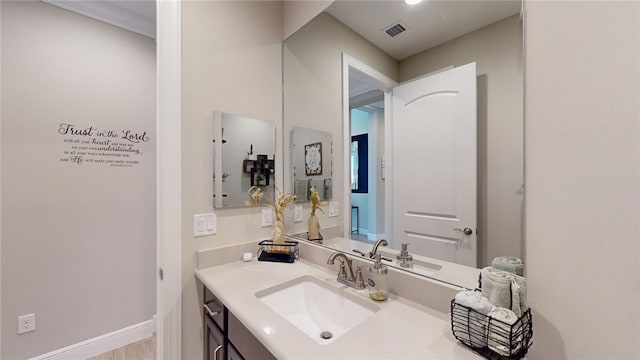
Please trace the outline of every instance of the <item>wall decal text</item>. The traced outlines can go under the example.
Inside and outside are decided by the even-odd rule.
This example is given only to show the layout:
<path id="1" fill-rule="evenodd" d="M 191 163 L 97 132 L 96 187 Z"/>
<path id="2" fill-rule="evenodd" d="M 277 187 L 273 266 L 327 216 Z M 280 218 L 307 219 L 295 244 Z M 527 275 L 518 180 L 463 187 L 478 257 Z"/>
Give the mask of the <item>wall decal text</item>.
<path id="1" fill-rule="evenodd" d="M 78 165 L 98 165 L 114 167 L 132 167 L 138 165 L 143 160 L 144 148 L 151 140 L 147 131 L 140 131 L 129 129 L 101 129 L 95 126 L 83 127 L 75 124 L 61 123 L 56 131 L 62 136 L 65 147 L 63 155 L 60 159 L 61 162 Z"/>

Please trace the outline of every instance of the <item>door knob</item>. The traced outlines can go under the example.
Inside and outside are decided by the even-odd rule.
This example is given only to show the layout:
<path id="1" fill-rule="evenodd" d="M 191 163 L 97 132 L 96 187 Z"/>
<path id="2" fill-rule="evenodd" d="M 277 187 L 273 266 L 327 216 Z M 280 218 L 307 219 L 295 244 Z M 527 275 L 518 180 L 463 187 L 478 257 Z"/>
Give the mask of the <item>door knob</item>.
<path id="1" fill-rule="evenodd" d="M 453 230 L 462 232 L 466 235 L 471 235 L 473 232 L 471 228 L 467 227 L 466 227 L 463 229 L 456 228 Z"/>

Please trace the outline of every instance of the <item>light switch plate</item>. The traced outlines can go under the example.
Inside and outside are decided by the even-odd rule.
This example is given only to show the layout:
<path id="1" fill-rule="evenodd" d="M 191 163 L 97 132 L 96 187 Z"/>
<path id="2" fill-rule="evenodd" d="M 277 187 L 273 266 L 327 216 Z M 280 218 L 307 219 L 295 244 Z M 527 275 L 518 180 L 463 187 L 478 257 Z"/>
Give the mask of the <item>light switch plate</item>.
<path id="1" fill-rule="evenodd" d="M 215 213 L 210 213 L 206 214 L 200 214 L 194 215 L 194 227 L 193 236 L 202 236 L 216 234 L 217 232 L 217 217 Z"/>
<path id="2" fill-rule="evenodd" d="M 339 202 L 330 202 L 329 205 L 329 212 L 328 216 L 331 217 L 335 217 L 339 215 Z"/>
<path id="3" fill-rule="evenodd" d="M 263 227 L 267 227 L 272 225 L 272 212 L 271 208 L 265 208 L 267 209 L 262 209 L 261 216 L 261 226 Z"/>
<path id="4" fill-rule="evenodd" d="M 294 222 L 302 222 L 303 220 L 303 206 L 301 205 L 295 205 L 294 208 Z"/>
<path id="5" fill-rule="evenodd" d="M 217 215 L 214 213 L 210 214 L 206 219 L 206 230 L 214 234 L 217 232 Z"/>

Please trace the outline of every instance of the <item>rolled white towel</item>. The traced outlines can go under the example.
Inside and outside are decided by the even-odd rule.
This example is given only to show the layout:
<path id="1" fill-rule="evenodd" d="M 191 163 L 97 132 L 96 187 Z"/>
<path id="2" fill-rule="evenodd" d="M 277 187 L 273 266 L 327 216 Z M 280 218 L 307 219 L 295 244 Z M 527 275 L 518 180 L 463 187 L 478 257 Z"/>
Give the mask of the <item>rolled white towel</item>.
<path id="1" fill-rule="evenodd" d="M 527 308 L 526 297 L 526 278 L 504 271 L 495 269 L 491 267 L 486 267 L 481 270 L 481 282 L 482 294 L 488 298 L 491 303 L 497 307 L 501 307 L 511 309 L 519 318 Z"/>
<path id="2" fill-rule="evenodd" d="M 527 296 L 527 291 L 526 278 L 521 276 L 515 275 L 513 277 L 518 287 L 519 297 L 520 313 L 515 312 L 518 316 L 522 316 L 523 313 L 528 309 Z"/>
<path id="3" fill-rule="evenodd" d="M 490 313 L 495 307 L 489 300 L 489 299 L 482 295 L 480 292 L 471 290 L 464 290 L 457 293 L 455 297 L 455 302 L 459 304 L 470 308 L 480 313 L 486 315 Z"/>
<path id="4" fill-rule="evenodd" d="M 521 349 L 521 339 L 512 339 L 512 325 L 518 321 L 519 317 L 512 311 L 506 308 L 501 307 L 497 307 L 489 313 L 488 334 L 488 341 L 487 343 L 489 348 L 499 354 L 507 357 L 513 355 Z"/>
<path id="5" fill-rule="evenodd" d="M 487 328 L 489 319 L 487 316 L 495 307 L 489 301 L 489 300 L 480 293 L 472 290 L 463 290 L 456 294 L 454 301 L 458 304 L 474 310 L 474 311 L 465 310 L 458 313 L 457 320 L 453 324 L 453 331 L 459 334 L 467 334 L 467 336 L 462 336 L 470 345 L 479 348 L 487 346 Z"/>

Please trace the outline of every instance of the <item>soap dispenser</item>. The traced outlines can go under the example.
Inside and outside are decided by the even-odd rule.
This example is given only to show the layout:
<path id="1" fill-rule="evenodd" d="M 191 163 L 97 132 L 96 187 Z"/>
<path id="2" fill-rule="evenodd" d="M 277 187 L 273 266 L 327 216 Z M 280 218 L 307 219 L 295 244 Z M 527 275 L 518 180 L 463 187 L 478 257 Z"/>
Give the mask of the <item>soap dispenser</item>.
<path id="1" fill-rule="evenodd" d="M 369 295 L 373 300 L 378 301 L 385 301 L 388 297 L 388 270 L 386 265 L 382 264 L 382 258 L 380 254 L 376 254 L 374 258 L 374 263 L 369 267 L 370 272 L 370 276 L 368 280 L 368 285 Z"/>
<path id="2" fill-rule="evenodd" d="M 409 269 L 413 268 L 413 259 L 412 255 L 410 255 L 407 248 L 408 248 L 408 243 L 403 243 L 402 246 L 401 251 L 399 255 L 397 255 L 398 265 L 403 268 L 407 268 Z"/>

